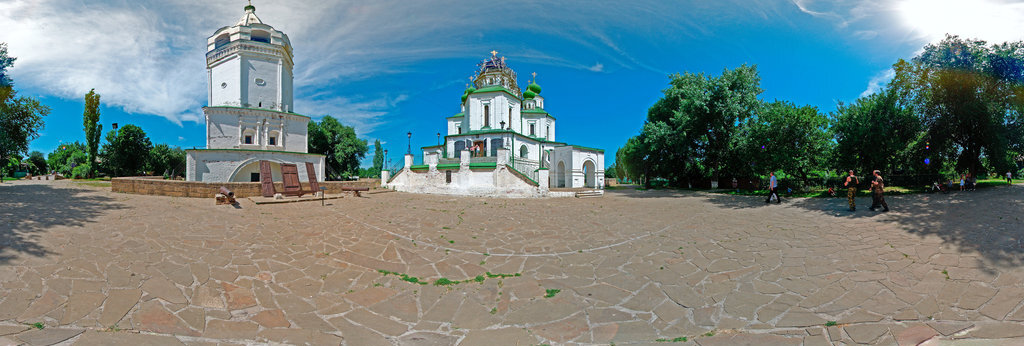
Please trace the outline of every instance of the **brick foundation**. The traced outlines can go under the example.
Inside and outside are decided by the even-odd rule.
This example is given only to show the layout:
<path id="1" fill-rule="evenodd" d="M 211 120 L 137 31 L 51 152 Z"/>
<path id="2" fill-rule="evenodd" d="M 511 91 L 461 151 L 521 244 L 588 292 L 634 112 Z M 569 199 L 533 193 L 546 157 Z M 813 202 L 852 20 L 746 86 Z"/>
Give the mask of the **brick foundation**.
<path id="1" fill-rule="evenodd" d="M 213 198 L 219 191 L 219 187 L 223 186 L 234 192 L 236 198 L 252 197 L 261 195 L 260 182 L 241 182 L 215 183 L 173 180 L 165 180 L 161 177 L 120 177 L 111 179 L 111 188 L 113 192 L 178 197 Z M 379 179 L 366 179 L 357 181 L 328 181 L 319 183 L 321 187 L 326 187 L 327 194 L 337 194 L 342 193 L 342 187 L 356 187 L 375 188 L 380 185 Z M 282 183 L 275 183 L 275 188 L 278 192 L 283 191 Z M 308 183 L 300 183 L 303 189 L 309 189 Z"/>

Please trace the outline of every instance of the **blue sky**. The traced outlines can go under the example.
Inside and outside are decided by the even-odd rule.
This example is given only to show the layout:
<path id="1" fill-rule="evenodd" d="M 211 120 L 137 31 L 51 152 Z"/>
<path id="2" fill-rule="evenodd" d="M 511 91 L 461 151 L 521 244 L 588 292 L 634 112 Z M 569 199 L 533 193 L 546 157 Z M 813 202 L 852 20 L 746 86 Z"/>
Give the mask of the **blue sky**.
<path id="1" fill-rule="evenodd" d="M 713 74 L 744 64 L 756 64 L 761 74 L 764 100 L 783 99 L 833 112 L 838 101 L 848 102 L 883 85 L 890 76 L 889 66 L 900 58 L 911 58 L 925 43 L 938 41 L 946 32 L 997 42 L 1024 39 L 1024 4 L 1009 1 L 901 0 L 886 1 L 736 0 L 710 1 L 370 1 L 256 0 L 257 14 L 266 23 L 289 34 L 295 53 L 295 111 L 317 119 L 329 114 L 354 127 L 361 138 L 382 140 L 393 158 L 406 150 L 406 132 L 412 132 L 413 147 L 436 144 L 438 131 L 444 133 L 444 118 L 459 111 L 459 99 L 478 62 L 496 49 L 518 73 L 523 87 L 532 71 L 537 73 L 548 111 L 558 118 L 558 141 L 605 149 L 611 164 L 615 150 L 642 127 L 648 107 L 659 98 L 672 73 L 688 71 Z M 201 107 L 207 103 L 204 51 L 207 37 L 220 27 L 236 23 L 246 2 L 241 0 L 0 0 L 0 42 L 8 42 L 10 54 L 18 58 L 11 73 L 21 94 L 39 98 L 53 109 L 40 138 L 31 143 L 31 149 L 49 153 L 62 142 L 84 140 L 81 118 L 84 94 L 94 87 L 102 96 L 101 121 L 106 132 L 112 123 L 140 125 L 155 142 L 188 148 L 205 146 Z M 370 164 L 371 150 L 363 164 Z"/>

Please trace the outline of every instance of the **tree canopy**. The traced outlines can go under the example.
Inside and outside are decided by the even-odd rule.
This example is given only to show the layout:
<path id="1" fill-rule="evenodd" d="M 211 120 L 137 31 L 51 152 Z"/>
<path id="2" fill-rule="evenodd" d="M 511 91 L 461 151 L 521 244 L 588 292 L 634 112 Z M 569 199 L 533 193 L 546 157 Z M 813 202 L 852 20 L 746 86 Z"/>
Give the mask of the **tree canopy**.
<path id="1" fill-rule="evenodd" d="M 95 88 L 85 95 L 85 109 L 83 115 L 83 123 L 86 140 L 88 159 L 91 170 L 90 175 L 97 170 L 95 166 L 100 139 L 100 135 L 102 130 L 102 124 L 99 124 L 99 105 L 100 95 L 95 93 Z"/>
<path id="2" fill-rule="evenodd" d="M 149 162 L 149 155 L 153 146 L 146 134 L 140 127 L 130 124 L 126 124 L 118 129 L 108 132 L 106 139 L 108 143 L 104 145 L 100 155 L 107 172 L 114 176 L 130 176 L 142 173 Z"/>
<path id="3" fill-rule="evenodd" d="M 359 174 L 359 162 L 365 155 L 368 149 L 366 141 L 357 138 L 353 128 L 342 124 L 336 119 L 328 115 L 323 118 L 320 122 L 310 121 L 308 125 L 308 143 L 309 153 L 325 154 L 326 173 L 328 180 L 339 180 L 351 176 Z"/>
<path id="4" fill-rule="evenodd" d="M 988 168 L 1001 172 L 1015 168 L 1014 157 L 1021 154 L 1021 133 L 1024 127 L 1024 42 L 1019 41 L 993 45 L 981 40 L 972 40 L 949 35 L 941 42 L 927 45 L 921 53 L 910 61 L 899 60 L 894 66 L 895 76 L 891 85 L 905 102 L 909 104 L 926 129 L 923 139 L 930 143 L 930 162 L 937 166 L 943 166 L 962 172 L 982 173 Z"/>
<path id="5" fill-rule="evenodd" d="M 29 143 L 39 136 L 39 132 L 44 125 L 43 117 L 49 114 L 50 109 L 42 104 L 37 100 L 29 97 L 18 97 L 13 82 L 9 77 L 7 69 L 13 66 L 15 58 L 8 56 L 7 43 L 0 43 L 0 162 L 6 162 L 16 157 L 20 158 L 27 152 Z M 7 169 L 0 169 L 0 178 L 4 174 Z"/>

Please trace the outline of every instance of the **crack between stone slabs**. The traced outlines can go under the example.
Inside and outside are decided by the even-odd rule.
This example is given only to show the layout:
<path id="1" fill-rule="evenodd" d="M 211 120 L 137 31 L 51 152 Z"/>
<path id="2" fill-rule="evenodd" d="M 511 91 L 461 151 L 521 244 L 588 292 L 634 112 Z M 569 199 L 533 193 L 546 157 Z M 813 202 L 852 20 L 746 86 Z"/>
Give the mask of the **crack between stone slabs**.
<path id="1" fill-rule="evenodd" d="M 576 254 L 580 251 L 590 252 L 612 248 L 631 243 L 645 238 L 663 233 L 671 228 L 690 220 L 686 220 L 677 222 L 669 225 L 659 230 L 619 242 L 589 249 L 583 249 L 575 251 L 570 251 L 551 253 L 529 254 L 502 254 L 486 253 L 490 256 L 509 257 L 546 257 L 568 255 Z M 363 225 L 389 234 L 407 241 L 416 241 L 413 238 L 383 229 L 352 217 L 347 214 L 342 213 L 341 215 L 346 217 Z M 477 251 L 471 251 L 451 248 L 427 242 L 418 242 L 425 246 L 457 253 L 479 255 L 485 254 Z"/>

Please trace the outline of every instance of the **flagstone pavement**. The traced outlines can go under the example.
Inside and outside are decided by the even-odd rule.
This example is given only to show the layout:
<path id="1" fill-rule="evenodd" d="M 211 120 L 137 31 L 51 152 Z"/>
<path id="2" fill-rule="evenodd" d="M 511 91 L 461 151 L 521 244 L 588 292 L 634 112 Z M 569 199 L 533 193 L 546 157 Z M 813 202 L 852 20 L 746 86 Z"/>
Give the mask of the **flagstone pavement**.
<path id="1" fill-rule="evenodd" d="M 432 345 L 637 344 L 743 345 L 944 344 L 1024 345 L 1024 186 L 998 187 L 975 192 L 888 197 L 892 213 L 867 212 L 864 198 L 858 212 L 846 212 L 845 199 L 787 199 L 780 205 L 764 205 L 762 198 L 690 192 L 611 190 L 602 198 L 542 200 L 471 198 L 386 192 L 327 201 L 258 206 L 244 199 L 238 207 L 214 205 L 214 200 L 128 195 L 69 181 L 21 181 L 0 184 L 0 344 L 166 345 L 263 344 Z"/>

